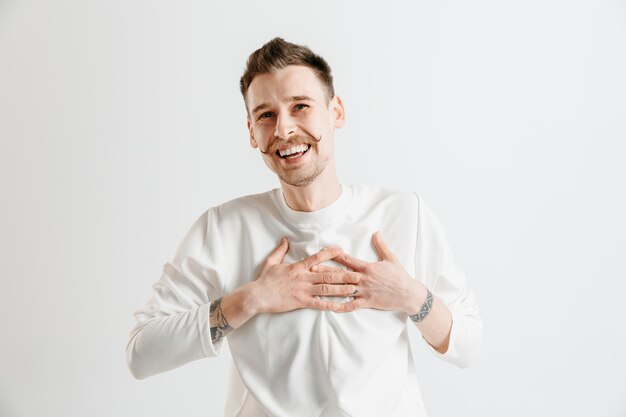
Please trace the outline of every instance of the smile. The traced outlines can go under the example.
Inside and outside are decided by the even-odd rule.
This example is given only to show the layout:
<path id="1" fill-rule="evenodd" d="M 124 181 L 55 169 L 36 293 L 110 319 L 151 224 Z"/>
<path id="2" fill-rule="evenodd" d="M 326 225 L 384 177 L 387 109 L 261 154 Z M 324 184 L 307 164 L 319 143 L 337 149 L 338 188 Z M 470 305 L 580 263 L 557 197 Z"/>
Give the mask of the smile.
<path id="1" fill-rule="evenodd" d="M 296 158 L 306 153 L 310 149 L 311 145 L 309 144 L 301 144 L 303 145 L 298 145 L 282 150 L 277 150 L 276 153 L 280 158 L 287 159 Z"/>

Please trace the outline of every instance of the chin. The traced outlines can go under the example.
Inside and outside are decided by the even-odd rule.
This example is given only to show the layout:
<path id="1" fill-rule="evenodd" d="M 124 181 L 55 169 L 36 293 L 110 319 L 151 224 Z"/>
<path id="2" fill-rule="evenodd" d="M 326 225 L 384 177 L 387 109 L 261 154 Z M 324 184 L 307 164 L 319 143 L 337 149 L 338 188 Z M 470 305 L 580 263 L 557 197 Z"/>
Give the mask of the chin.
<path id="1" fill-rule="evenodd" d="M 314 182 L 323 171 L 323 168 L 308 174 L 294 175 L 287 175 L 287 176 L 278 174 L 281 181 L 292 186 L 299 187 L 306 186 Z"/>
<path id="2" fill-rule="evenodd" d="M 310 184 L 315 180 L 316 176 L 315 177 L 311 177 L 297 178 L 280 176 L 281 181 L 289 185 L 297 187 L 302 187 L 306 186 Z"/>

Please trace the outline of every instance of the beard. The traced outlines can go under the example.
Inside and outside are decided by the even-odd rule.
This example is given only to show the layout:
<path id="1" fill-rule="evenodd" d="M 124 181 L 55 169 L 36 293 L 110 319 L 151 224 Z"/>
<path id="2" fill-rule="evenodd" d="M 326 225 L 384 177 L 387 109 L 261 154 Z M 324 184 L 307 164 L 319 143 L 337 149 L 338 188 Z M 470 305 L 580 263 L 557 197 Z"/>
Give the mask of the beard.
<path id="1" fill-rule="evenodd" d="M 293 186 L 300 187 L 306 186 L 312 183 L 325 169 L 328 163 L 328 157 L 323 158 L 316 158 L 306 170 L 299 170 L 299 172 L 283 172 L 278 169 L 274 169 L 274 171 L 278 176 L 282 182 Z M 311 149 L 307 152 L 311 152 L 313 145 Z"/>

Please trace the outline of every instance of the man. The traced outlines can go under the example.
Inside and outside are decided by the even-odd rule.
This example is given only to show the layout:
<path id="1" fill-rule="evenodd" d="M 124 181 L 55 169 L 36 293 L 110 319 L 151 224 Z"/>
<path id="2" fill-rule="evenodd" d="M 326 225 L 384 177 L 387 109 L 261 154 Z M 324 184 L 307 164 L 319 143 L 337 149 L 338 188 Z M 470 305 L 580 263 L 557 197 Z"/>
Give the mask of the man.
<path id="1" fill-rule="evenodd" d="M 344 106 L 334 91 L 331 72 L 325 60 L 305 47 L 275 38 L 250 56 L 240 85 L 248 115 L 247 121 L 251 147 L 259 150 L 266 165 L 278 176 L 281 187 L 262 194 L 241 197 L 207 210 L 190 228 L 171 262 L 166 263 L 149 304 L 135 313 L 136 323 L 127 346 L 128 364 L 135 378 L 144 378 L 220 352 L 223 341 L 227 337 L 234 363 L 225 416 L 266 416 L 425 416 L 410 349 L 407 327 L 416 327 L 435 356 L 464 368 L 476 358 L 481 345 L 482 325 L 472 292 L 467 289 L 464 275 L 455 265 L 441 225 L 419 195 L 370 187 L 342 185 L 337 179 L 334 156 L 334 130 L 344 125 Z"/>

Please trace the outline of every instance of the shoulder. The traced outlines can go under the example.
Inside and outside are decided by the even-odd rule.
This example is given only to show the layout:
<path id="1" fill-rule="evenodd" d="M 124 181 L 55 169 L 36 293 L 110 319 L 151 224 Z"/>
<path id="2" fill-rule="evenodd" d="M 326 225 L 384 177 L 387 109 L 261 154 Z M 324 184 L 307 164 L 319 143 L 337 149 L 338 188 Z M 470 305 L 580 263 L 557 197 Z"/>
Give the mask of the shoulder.
<path id="1" fill-rule="evenodd" d="M 242 196 L 208 208 L 198 216 L 186 233 L 179 247 L 177 256 L 196 253 L 201 250 L 206 250 L 206 246 L 213 242 L 219 241 L 222 237 L 239 233 L 244 224 L 261 220 L 266 217 L 268 212 L 272 212 L 272 193 L 276 190 L 272 190 L 261 193 Z"/>
<path id="2" fill-rule="evenodd" d="M 207 215 L 209 218 L 209 227 L 214 230 L 218 228 L 225 230 L 233 228 L 239 229 L 243 224 L 252 223 L 275 216 L 277 211 L 274 200 L 277 189 L 273 189 L 260 193 L 247 195 L 235 198 L 212 207 L 207 210 Z"/>

